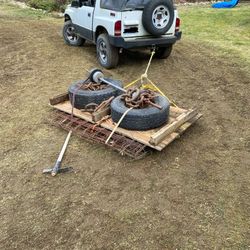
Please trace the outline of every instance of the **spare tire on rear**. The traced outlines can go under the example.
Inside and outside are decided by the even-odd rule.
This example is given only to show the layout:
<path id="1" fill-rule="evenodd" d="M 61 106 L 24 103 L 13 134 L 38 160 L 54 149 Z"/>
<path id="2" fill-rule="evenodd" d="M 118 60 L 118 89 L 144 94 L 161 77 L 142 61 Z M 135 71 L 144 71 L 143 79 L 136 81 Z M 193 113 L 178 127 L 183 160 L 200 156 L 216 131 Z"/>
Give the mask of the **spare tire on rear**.
<path id="1" fill-rule="evenodd" d="M 157 36 L 163 35 L 164 34 L 169 30 L 173 23 L 174 19 L 174 9 L 173 4 L 171 0 L 155 0 L 153 1 L 149 1 L 144 8 L 143 14 L 142 16 L 142 20 L 144 28 L 151 34 Z"/>
<path id="2" fill-rule="evenodd" d="M 121 91 L 118 90 L 110 86 L 107 86 L 107 88 L 100 90 L 90 91 L 92 90 L 84 90 L 79 87 L 82 85 L 87 83 L 84 83 L 84 80 L 74 82 L 72 85 L 71 84 L 68 90 L 70 102 L 73 104 L 73 96 L 75 92 L 75 94 L 74 107 L 78 109 L 84 109 L 87 104 L 94 103 L 99 105 L 99 104 L 113 96 L 117 96 L 121 94 Z M 122 87 L 122 85 L 121 81 L 105 78 L 107 80 L 117 86 Z"/>
<path id="3" fill-rule="evenodd" d="M 168 101 L 165 97 L 161 96 L 155 96 L 155 103 L 161 106 L 162 110 L 152 106 L 148 106 L 147 108 L 139 109 L 133 109 L 129 111 L 121 122 L 120 127 L 131 130 L 138 130 L 140 131 L 152 129 L 162 126 L 168 122 L 169 115 L 170 105 Z M 118 96 L 112 101 L 111 106 L 111 115 L 113 122 L 117 123 L 128 108 L 125 104 L 123 100 L 121 100 L 121 96 Z"/>

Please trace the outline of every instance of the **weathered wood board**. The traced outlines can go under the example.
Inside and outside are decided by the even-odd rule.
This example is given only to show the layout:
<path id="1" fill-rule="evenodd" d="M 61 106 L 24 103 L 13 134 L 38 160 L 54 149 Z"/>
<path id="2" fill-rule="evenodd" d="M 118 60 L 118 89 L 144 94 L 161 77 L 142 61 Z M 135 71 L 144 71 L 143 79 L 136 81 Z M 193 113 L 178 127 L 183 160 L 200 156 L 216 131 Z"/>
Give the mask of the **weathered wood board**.
<path id="1" fill-rule="evenodd" d="M 134 140 L 144 144 L 159 151 L 160 151 L 173 141 L 179 137 L 189 127 L 202 116 L 202 115 L 193 109 L 186 110 L 181 108 L 171 107 L 170 110 L 170 118 L 168 124 L 156 129 L 144 131 L 136 131 L 128 130 L 121 128 L 117 128 L 116 132 Z M 50 100 L 51 106 L 56 109 L 67 113 L 71 115 L 72 108 L 71 103 L 66 99 L 60 97 L 63 102 L 53 102 L 53 99 Z M 77 109 L 74 109 L 74 116 L 85 120 L 94 124 L 93 115 L 88 112 L 83 112 Z M 110 118 L 99 125 L 111 131 L 114 129 L 115 125 Z"/>

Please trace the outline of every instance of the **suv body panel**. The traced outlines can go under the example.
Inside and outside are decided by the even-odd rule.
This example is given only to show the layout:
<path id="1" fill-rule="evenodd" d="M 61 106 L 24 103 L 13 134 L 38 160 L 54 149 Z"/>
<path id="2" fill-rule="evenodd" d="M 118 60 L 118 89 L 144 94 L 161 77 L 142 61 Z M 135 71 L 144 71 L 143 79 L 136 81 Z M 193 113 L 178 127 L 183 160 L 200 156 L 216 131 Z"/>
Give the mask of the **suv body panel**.
<path id="1" fill-rule="evenodd" d="M 159 37 L 153 36 L 146 31 L 141 21 L 142 19 L 143 10 L 131 10 L 117 11 L 106 9 L 100 7 L 100 0 L 96 0 L 95 6 L 91 6 L 71 7 L 69 4 L 65 11 L 64 15 L 70 18 L 77 34 L 83 38 L 95 43 L 98 35 L 97 30 L 101 29 L 108 33 L 110 42 L 114 46 L 124 48 L 142 47 L 155 45 L 156 46 L 162 46 L 174 43 L 181 38 L 181 32 L 175 33 L 175 21 L 178 16 L 177 10 L 174 10 L 174 21 L 171 27 L 167 32 L 167 33 Z M 121 36 L 115 36 L 115 31 L 114 29 L 115 23 L 120 20 L 122 24 L 121 31 Z"/>
<path id="2" fill-rule="evenodd" d="M 114 28 L 116 22 L 122 19 L 122 17 L 121 12 L 116 12 L 111 10 L 99 8 L 101 7 L 96 5 L 95 10 L 95 15 L 93 21 L 93 28 L 94 32 L 96 32 L 98 27 L 102 27 L 106 30 L 109 35 L 114 36 L 115 31 Z"/>
<path id="3" fill-rule="evenodd" d="M 123 11 L 121 15 L 122 15 L 122 19 L 121 17 L 122 23 L 122 37 L 126 38 L 127 37 L 139 37 L 152 36 L 151 34 L 147 32 L 142 23 L 140 20 L 142 20 L 143 11 L 141 10 L 136 10 L 134 11 Z M 175 23 L 174 21 L 171 27 L 165 35 L 173 36 L 175 31 Z M 132 27 L 137 28 L 138 30 L 138 32 L 126 32 L 127 29 Z M 174 20 L 176 20 L 177 14 L 177 10 L 175 10 L 174 12 L 174 16 L 175 14 Z"/>

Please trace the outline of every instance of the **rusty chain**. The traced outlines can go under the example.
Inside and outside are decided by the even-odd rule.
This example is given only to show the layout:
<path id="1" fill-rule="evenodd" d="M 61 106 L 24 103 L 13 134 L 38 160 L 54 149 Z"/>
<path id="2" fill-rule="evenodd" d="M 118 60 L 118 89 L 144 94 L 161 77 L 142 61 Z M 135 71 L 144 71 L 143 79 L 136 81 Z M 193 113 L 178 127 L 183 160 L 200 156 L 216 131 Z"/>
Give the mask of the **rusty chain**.
<path id="1" fill-rule="evenodd" d="M 82 85 L 81 89 L 83 90 L 87 90 L 92 91 L 102 90 L 108 87 L 108 85 L 106 84 L 100 83 L 90 82 L 88 83 L 87 83 L 83 85 Z"/>
<path id="2" fill-rule="evenodd" d="M 159 105 L 155 103 L 155 101 L 156 93 L 153 91 L 149 89 L 145 89 L 141 90 L 138 88 L 129 88 L 126 93 L 121 96 L 121 100 L 123 100 L 124 101 L 126 106 L 130 108 L 137 108 L 137 109 L 141 108 L 145 108 L 151 105 L 159 109 L 161 109 L 163 108 Z"/>

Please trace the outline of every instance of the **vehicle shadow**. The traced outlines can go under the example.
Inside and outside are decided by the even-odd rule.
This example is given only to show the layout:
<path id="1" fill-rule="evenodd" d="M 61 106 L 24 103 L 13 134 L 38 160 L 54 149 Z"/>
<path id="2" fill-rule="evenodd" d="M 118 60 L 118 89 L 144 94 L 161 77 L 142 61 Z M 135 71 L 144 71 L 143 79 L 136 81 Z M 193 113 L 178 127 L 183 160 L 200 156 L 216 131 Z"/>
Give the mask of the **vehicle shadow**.
<path id="1" fill-rule="evenodd" d="M 149 60 L 150 56 L 150 51 L 145 49 L 141 49 L 143 50 L 123 50 L 122 54 L 120 54 L 119 62 L 119 66 L 131 66 L 135 65 L 137 66 L 143 64 L 144 64 Z"/>
<path id="2" fill-rule="evenodd" d="M 129 67 L 133 67 L 135 66 L 137 67 L 142 65 L 146 65 L 150 57 L 151 53 L 149 49 L 138 49 L 128 50 L 124 49 L 119 55 L 119 62 L 117 66 L 117 68 Z M 88 54 L 92 54 L 96 59 L 96 45 L 92 44 L 94 43 L 86 42 L 83 47 Z"/>

